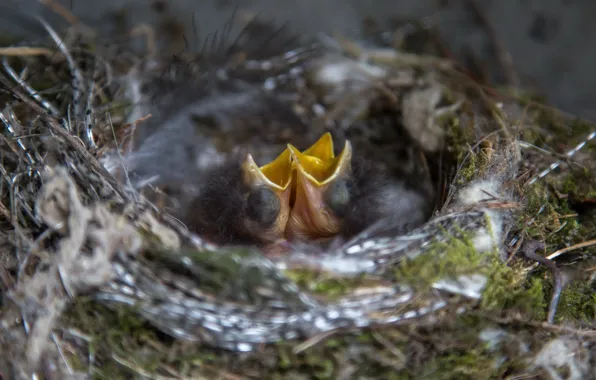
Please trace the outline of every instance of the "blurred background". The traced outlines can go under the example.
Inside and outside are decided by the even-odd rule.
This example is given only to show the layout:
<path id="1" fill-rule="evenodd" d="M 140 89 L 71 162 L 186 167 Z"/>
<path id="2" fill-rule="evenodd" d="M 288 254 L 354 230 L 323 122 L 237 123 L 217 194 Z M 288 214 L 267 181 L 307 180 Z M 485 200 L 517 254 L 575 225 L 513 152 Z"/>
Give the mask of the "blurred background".
<path id="1" fill-rule="evenodd" d="M 459 61 L 473 61 L 498 78 L 500 74 L 493 45 L 496 38 L 503 51 L 510 53 L 520 86 L 545 97 L 552 105 L 585 118 L 596 120 L 596 21 L 596 1 L 590 0 L 446 0 L 176 0 L 54 0 L 69 9 L 85 23 L 100 30 L 112 24 L 115 17 L 124 17 L 129 24 L 143 23 L 156 24 L 174 18 L 186 26 L 188 46 L 196 48 L 201 44 L 205 35 L 221 28 L 235 10 L 270 17 L 281 23 L 288 22 L 295 31 L 309 33 L 319 32 L 349 34 L 360 27 L 364 19 L 370 19 L 382 25 L 392 20 L 419 20 L 437 29 L 445 45 Z M 64 22 L 44 5 L 45 0 L 0 0 L 0 32 L 21 35 L 32 33 L 31 25 L 10 16 L 12 9 L 31 15 L 40 15 L 53 22 Z"/>

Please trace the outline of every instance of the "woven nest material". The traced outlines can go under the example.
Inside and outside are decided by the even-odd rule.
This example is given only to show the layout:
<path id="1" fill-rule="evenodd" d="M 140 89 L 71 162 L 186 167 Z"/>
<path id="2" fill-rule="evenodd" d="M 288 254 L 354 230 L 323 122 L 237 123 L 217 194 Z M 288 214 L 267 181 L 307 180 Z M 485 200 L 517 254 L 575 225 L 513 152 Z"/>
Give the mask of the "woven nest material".
<path id="1" fill-rule="evenodd" d="M 553 324 L 560 289 L 561 271 L 556 267 L 554 288 L 549 273 L 516 253 L 529 250 L 522 241 L 540 241 L 552 251 L 586 241 L 592 221 L 572 212 L 565 196 L 590 200 L 591 178 L 590 154 L 571 148 L 589 138 L 586 126 L 517 98 L 490 94 L 456 70 L 450 61 L 360 42 L 326 38 L 315 45 L 298 40 L 283 54 L 247 44 L 228 55 L 202 55 L 195 64 L 117 49 L 102 39 L 71 30 L 64 40 L 45 23 L 50 39 L 38 52 L 4 59 L 1 86 L 0 274 L 3 295 L 0 372 L 4 378 L 27 377 L 36 372 L 52 379 L 70 376 L 184 378 L 245 377 L 302 378 L 315 374 L 320 378 L 378 378 L 396 372 L 412 377 L 460 378 L 547 373 L 554 378 L 581 378 L 593 372 L 596 364 L 591 355 L 595 304 L 591 279 L 577 280 L 574 294 L 563 294 L 564 311 Z M 385 132 L 360 126 L 380 99 L 396 103 L 393 117 L 441 175 L 434 177 L 441 194 L 432 217 L 422 226 L 402 234 L 393 219 L 375 224 L 340 247 L 321 251 L 305 245 L 273 259 L 250 247 L 219 247 L 202 239 L 130 186 L 125 167 L 119 168 L 131 131 L 142 128 L 143 120 L 159 112 L 159 102 L 143 103 L 137 90 L 146 82 L 160 81 L 159 91 L 215 66 L 228 67 L 234 59 L 235 71 L 267 86 L 284 86 L 293 66 L 309 67 L 303 77 L 322 75 L 317 83 L 324 88 L 326 108 L 320 111 L 316 89 L 302 97 L 303 117 L 351 139 L 372 154 L 384 154 L 383 147 L 372 144 L 370 134 Z M 543 152 L 564 133 L 567 150 L 579 163 L 561 165 L 556 154 Z M 587 269 L 588 252 L 570 263 Z M 321 73 L 341 65 L 342 75 L 324 77 Z M 305 131 L 316 139 L 320 129 Z M 115 139 L 123 149 L 115 153 Z M 559 165 L 565 170 L 549 175 Z M 584 165 L 579 175 L 574 165 Z M 238 144 L 231 135 L 227 144 Z"/>

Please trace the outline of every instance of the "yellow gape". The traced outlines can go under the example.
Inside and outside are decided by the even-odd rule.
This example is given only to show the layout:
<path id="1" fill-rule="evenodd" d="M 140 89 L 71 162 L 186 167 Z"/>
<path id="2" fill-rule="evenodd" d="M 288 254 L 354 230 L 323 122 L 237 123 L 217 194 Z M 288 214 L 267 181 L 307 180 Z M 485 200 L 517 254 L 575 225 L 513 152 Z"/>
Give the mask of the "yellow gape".
<path id="1" fill-rule="evenodd" d="M 285 238 L 285 232 L 290 213 L 290 201 L 292 190 L 291 184 L 292 180 L 292 159 L 289 150 L 285 149 L 278 157 L 268 164 L 259 168 L 252 157 L 249 153 L 242 164 L 243 178 L 246 185 L 253 189 L 261 187 L 267 188 L 273 192 L 279 200 L 280 209 L 276 220 L 272 226 L 261 232 L 264 236 L 260 237 L 262 241 L 267 241 L 271 242 Z"/>
<path id="2" fill-rule="evenodd" d="M 287 145 L 292 157 L 292 168 L 295 170 L 292 183 L 294 199 L 286 229 L 286 236 L 290 239 L 313 239 L 330 237 L 335 235 L 341 230 L 341 221 L 329 208 L 325 201 L 325 192 L 333 182 L 348 175 L 351 168 L 352 147 L 348 140 L 339 156 L 335 157 L 333 143 L 330 133 L 326 133 L 318 141 L 302 153 L 291 145 Z"/>
<path id="3" fill-rule="evenodd" d="M 259 168 L 249 154 L 243 164 L 243 170 L 245 174 L 245 181 L 251 186 L 266 186 L 277 194 L 282 205 L 280 214 L 275 229 L 277 233 L 283 231 L 286 238 L 291 239 L 314 239 L 330 237 L 335 235 L 341 230 L 341 219 L 332 213 L 325 201 L 324 196 L 325 192 L 333 182 L 348 175 L 351 169 L 352 146 L 347 140 L 341 153 L 336 157 L 334 153 L 333 141 L 330 133 L 325 133 L 319 140 L 306 150 L 302 152 L 290 144 L 274 161 Z"/>

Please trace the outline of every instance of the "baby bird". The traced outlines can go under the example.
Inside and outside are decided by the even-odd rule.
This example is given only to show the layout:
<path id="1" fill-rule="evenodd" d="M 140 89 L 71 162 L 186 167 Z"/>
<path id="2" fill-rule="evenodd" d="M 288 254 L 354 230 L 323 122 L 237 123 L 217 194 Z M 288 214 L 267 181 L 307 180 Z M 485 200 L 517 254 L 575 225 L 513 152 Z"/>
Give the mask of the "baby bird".
<path id="1" fill-rule="evenodd" d="M 391 220 L 394 225 L 415 227 L 423 223 L 429 215 L 429 201 L 424 195 L 412 190 L 408 190 L 405 184 L 395 179 L 391 179 L 373 162 L 359 156 L 354 157 L 350 141 L 346 140 L 342 150 L 338 156 L 334 155 L 333 141 L 330 134 L 326 133 L 312 146 L 303 153 L 289 144 L 293 160 L 292 165 L 295 171 L 293 178 L 294 188 L 290 216 L 286 230 L 286 238 L 291 241 L 327 240 L 333 238 L 349 239 L 381 220 Z"/>
<path id="2" fill-rule="evenodd" d="M 191 201 L 189 207 L 181 217 L 190 229 L 219 244 L 246 244 L 261 245 L 275 242 L 284 239 L 286 227 L 290 213 L 291 182 L 292 178 L 290 152 L 286 148 L 275 160 L 259 168 L 249 153 L 241 163 L 235 162 L 228 163 L 211 171 L 197 197 Z"/>
<path id="3" fill-rule="evenodd" d="M 303 152 L 291 144 L 273 161 L 259 168 L 250 153 L 241 161 L 232 162 L 213 169 L 207 176 L 198 194 L 179 217 L 193 231 L 219 244 L 250 244 L 265 247 L 277 244 L 282 241 L 295 242 L 325 242 L 335 238 L 348 239 L 384 218 L 392 218 L 413 226 L 421 224 L 425 219 L 424 206 L 427 202 L 421 195 L 407 190 L 397 182 L 390 180 L 371 162 L 359 157 L 354 158 L 351 144 L 347 140 L 340 154 L 335 156 L 331 133 L 326 133 L 316 142 Z"/>

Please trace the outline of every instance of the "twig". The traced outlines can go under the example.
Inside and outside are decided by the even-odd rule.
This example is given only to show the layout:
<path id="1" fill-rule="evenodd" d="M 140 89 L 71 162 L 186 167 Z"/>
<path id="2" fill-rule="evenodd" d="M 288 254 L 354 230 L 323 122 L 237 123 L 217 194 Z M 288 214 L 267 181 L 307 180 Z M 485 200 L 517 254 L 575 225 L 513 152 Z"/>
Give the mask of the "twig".
<path id="1" fill-rule="evenodd" d="M 247 378 L 245 377 L 228 372 L 216 367 L 215 365 L 202 364 L 202 367 L 209 371 L 216 372 L 222 379 L 229 380 L 243 380 Z"/>
<path id="2" fill-rule="evenodd" d="M 110 127 L 113 135 L 114 141 L 116 145 L 116 150 L 125 175 L 128 186 L 132 189 L 133 187 L 132 183 L 130 179 L 128 170 L 125 164 L 124 159 L 122 155 L 121 149 L 118 143 L 116 135 L 112 121 L 110 112 L 107 114 L 109 125 Z M 133 192 L 133 195 L 135 202 L 139 202 L 137 197 L 136 192 Z M 136 126 L 136 121 L 134 125 Z"/>
<path id="3" fill-rule="evenodd" d="M 579 167 L 583 167 L 580 163 L 571 160 L 564 154 L 556 152 L 542 148 L 525 141 L 519 141 L 519 144 L 521 148 L 528 148 L 533 149 L 545 154 L 552 156 L 557 159 L 563 161 L 564 161 L 570 165 L 575 165 Z"/>
<path id="4" fill-rule="evenodd" d="M 0 200 L 0 215 L 6 219 L 6 220 L 10 220 L 11 218 L 10 212 L 9 211 Z"/>
<path id="5" fill-rule="evenodd" d="M 41 94 L 27 83 L 21 77 L 10 65 L 6 57 L 3 57 L 2 62 L 5 72 L 22 88 L 36 101 L 49 111 L 53 116 L 57 117 L 60 113 L 56 107 L 41 96 Z M 8 122 L 3 120 L 8 127 Z"/>
<path id="6" fill-rule="evenodd" d="M 300 344 L 296 345 L 292 350 L 295 355 L 306 350 L 318 344 L 327 339 L 337 332 L 333 330 L 327 332 L 321 333 L 314 336 Z"/>
<path id="7" fill-rule="evenodd" d="M 2 47 L 0 50 L 0 56 L 34 56 L 41 55 L 50 56 L 55 55 L 55 52 L 49 49 L 41 47 Z"/>
<path id="8" fill-rule="evenodd" d="M 519 77 L 516 71 L 511 54 L 506 50 L 494 27 L 479 4 L 474 0 L 465 0 L 474 15 L 484 28 L 490 40 L 502 70 L 506 78 L 508 84 L 515 87 L 519 87 L 520 85 Z"/>
<path id="9" fill-rule="evenodd" d="M 591 240 L 585 241 L 571 246 L 560 249 L 544 257 L 551 260 L 566 253 L 579 249 L 584 248 L 591 246 L 596 245 L 596 238 Z M 533 270 L 539 265 L 534 263 L 533 265 L 525 269 L 526 272 Z"/>
<path id="10" fill-rule="evenodd" d="M 51 338 L 55 345 L 59 354 L 67 369 L 68 373 L 72 375 L 74 373 L 65 355 L 58 338 L 55 333 L 51 333 Z"/>
<path id="11" fill-rule="evenodd" d="M 0 282 L 2 286 L 2 290 L 4 290 L 11 289 L 14 285 L 14 281 L 11 276 L 8 272 L 4 267 L 0 266 Z"/>
<path id="12" fill-rule="evenodd" d="M 527 326 L 544 329 L 553 332 L 569 334 L 589 339 L 596 339 L 596 330 L 581 330 L 576 328 L 548 323 L 546 322 L 538 322 L 521 319 L 520 317 L 505 318 L 499 317 L 489 313 L 471 311 L 470 314 L 484 318 L 498 324 L 507 325 L 517 324 Z"/>
<path id="13" fill-rule="evenodd" d="M 565 158 L 569 159 L 579 151 L 584 148 L 587 143 L 596 138 L 596 131 L 593 131 L 580 143 L 572 149 L 565 154 Z M 532 178 L 528 183 L 528 185 L 531 185 L 541 178 L 543 178 L 551 172 L 560 166 L 561 161 L 557 161 L 549 166 L 549 167 L 541 172 L 537 175 Z"/>
<path id="14" fill-rule="evenodd" d="M 344 52 L 359 60 L 364 60 L 396 67 L 404 66 L 427 67 L 425 66 L 435 67 L 441 70 L 450 70 L 454 67 L 452 61 L 429 55 L 420 55 L 408 53 L 402 51 L 398 52 L 392 49 L 367 49 L 352 40 L 338 36 L 335 40 Z"/>
<path id="15" fill-rule="evenodd" d="M 405 363 L 407 359 L 403 352 L 391 342 L 381 334 L 373 330 L 372 335 L 372 336 L 391 353 L 397 358 L 400 362 Z"/>
<path id="16" fill-rule="evenodd" d="M 527 258 L 535 261 L 547 267 L 551 272 L 553 276 L 553 292 L 548 310 L 547 323 L 553 324 L 558 304 L 563 288 L 563 278 L 560 270 L 554 262 L 545 257 L 539 255 L 535 253 L 537 250 L 541 250 L 546 247 L 543 243 L 536 241 L 529 241 L 522 250 L 522 251 Z"/>
<path id="17" fill-rule="evenodd" d="M 116 181 L 87 149 L 81 141 L 71 134 L 59 124 L 57 120 L 48 114 L 43 108 L 33 101 L 25 94 L 13 85 L 4 75 L 0 73 L 0 82 L 33 111 L 38 114 L 40 119 L 46 123 L 51 131 L 57 135 L 62 140 L 68 143 L 71 149 L 80 155 L 90 166 L 95 172 L 102 175 L 105 180 L 121 199 L 127 200 L 131 200 L 120 188 Z"/>
<path id="18" fill-rule="evenodd" d="M 56 45 L 58 49 L 65 57 L 72 76 L 72 86 L 73 106 L 75 110 L 75 115 L 78 119 L 82 114 L 80 109 L 81 93 L 85 88 L 82 74 L 80 69 L 70 53 L 68 46 L 66 46 L 65 42 L 51 26 L 46 21 L 39 17 L 38 20 L 46 30 Z"/>
<path id="19" fill-rule="evenodd" d="M 505 263 L 505 265 L 509 265 L 510 261 L 514 258 L 519 251 L 522 246 L 523 246 L 524 241 L 524 237 L 523 235 L 518 239 L 520 240 L 516 243 L 514 248 L 513 249 L 513 250 L 507 259 Z"/>

